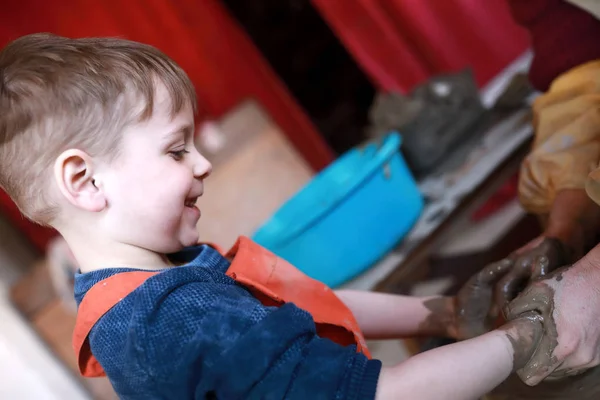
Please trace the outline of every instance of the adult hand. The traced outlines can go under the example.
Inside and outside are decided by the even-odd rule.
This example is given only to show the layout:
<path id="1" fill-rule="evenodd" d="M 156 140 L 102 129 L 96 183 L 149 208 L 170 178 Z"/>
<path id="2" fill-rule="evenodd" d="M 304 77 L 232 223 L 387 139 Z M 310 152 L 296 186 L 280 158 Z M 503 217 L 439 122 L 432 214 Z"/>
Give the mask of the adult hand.
<path id="1" fill-rule="evenodd" d="M 540 236 L 529 243 L 506 258 L 505 262 L 511 263 L 510 269 L 499 281 L 496 285 L 495 292 L 495 305 L 500 309 L 507 305 L 520 291 L 526 287 L 530 280 L 539 278 L 548 274 L 558 268 L 574 262 L 575 252 L 562 242 L 555 238 Z"/>
<path id="2" fill-rule="evenodd" d="M 547 378 L 555 378 L 578 374 L 600 363 L 600 246 L 598 246 L 572 266 L 560 268 L 546 277 L 532 283 L 513 301 L 506 307 L 505 314 L 508 320 L 515 320 L 525 313 L 535 312 L 541 316 L 544 330 L 543 336 L 533 356 L 523 369 L 519 370 L 518 374 L 525 383 L 533 386 Z"/>
<path id="3" fill-rule="evenodd" d="M 456 313 L 455 322 L 452 326 L 456 338 L 461 340 L 478 336 L 494 328 L 499 312 L 511 300 L 528 284 L 531 279 L 546 275 L 553 270 L 567 263 L 570 259 L 566 246 L 556 239 L 551 238 L 539 237 L 511 255 L 504 259 L 490 264 L 469 279 L 459 292 L 456 298 Z"/>
<path id="4" fill-rule="evenodd" d="M 591 200 L 583 189 L 565 189 L 558 192 L 547 217 L 544 234 L 518 250 L 506 258 L 513 261 L 513 267 L 499 282 L 496 289 L 495 302 L 498 307 L 503 307 L 519 293 L 532 280 L 546 275 L 557 268 L 572 264 L 584 255 L 585 251 L 593 246 L 600 222 L 600 207 Z"/>

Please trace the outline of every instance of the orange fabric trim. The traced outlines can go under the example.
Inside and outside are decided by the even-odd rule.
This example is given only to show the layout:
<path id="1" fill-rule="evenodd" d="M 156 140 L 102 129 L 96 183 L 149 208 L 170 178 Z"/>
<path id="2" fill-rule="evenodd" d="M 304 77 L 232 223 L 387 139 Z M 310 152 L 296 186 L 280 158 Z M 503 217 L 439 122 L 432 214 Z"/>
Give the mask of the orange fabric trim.
<path id="1" fill-rule="evenodd" d="M 73 336 L 73 346 L 78 362 L 80 372 L 84 376 L 92 377 L 105 376 L 104 372 L 96 358 L 92 355 L 88 339 L 90 331 L 98 320 L 121 300 L 142 284 L 149 278 L 159 272 L 155 271 L 144 272 L 142 271 L 132 271 L 114 275 L 95 284 L 87 293 L 80 304 Z"/>
<path id="2" fill-rule="evenodd" d="M 352 313 L 340 299 L 335 295 L 331 289 L 322 283 L 309 277 L 287 262 L 245 237 L 240 237 L 234 246 L 226 255 L 232 262 L 227 274 L 251 290 L 253 294 L 258 293 L 268 296 L 273 302 L 281 304 L 287 302 L 293 303 L 311 314 L 316 324 L 319 334 L 343 345 L 356 344 L 357 350 L 370 358 L 366 343 L 357 322 Z"/>

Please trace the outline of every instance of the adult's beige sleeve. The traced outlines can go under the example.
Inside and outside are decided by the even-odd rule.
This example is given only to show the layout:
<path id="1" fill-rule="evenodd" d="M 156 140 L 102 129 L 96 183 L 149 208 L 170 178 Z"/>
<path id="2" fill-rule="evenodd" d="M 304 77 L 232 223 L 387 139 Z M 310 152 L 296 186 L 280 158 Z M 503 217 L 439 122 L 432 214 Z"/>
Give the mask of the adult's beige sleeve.
<path id="1" fill-rule="evenodd" d="M 600 160 L 600 60 L 577 67 L 554 80 L 548 92 L 536 99 L 533 107 L 535 136 L 532 150 L 522 164 L 519 185 L 519 194 L 522 204 L 528 211 L 538 214 L 545 214 L 549 211 L 557 193 L 564 189 L 587 189 L 589 194 L 595 190 L 596 182 L 600 182 L 600 171 L 596 171 Z M 598 183 L 598 195 L 596 201 L 600 200 L 600 183 Z"/>

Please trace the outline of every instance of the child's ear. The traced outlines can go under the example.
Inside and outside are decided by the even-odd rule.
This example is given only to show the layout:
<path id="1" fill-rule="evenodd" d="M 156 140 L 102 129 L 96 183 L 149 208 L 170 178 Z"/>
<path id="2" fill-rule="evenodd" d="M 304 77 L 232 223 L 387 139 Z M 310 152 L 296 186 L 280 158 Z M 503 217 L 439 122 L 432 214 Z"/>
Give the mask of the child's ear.
<path id="1" fill-rule="evenodd" d="M 92 212 L 98 212 L 104 210 L 107 204 L 105 196 L 95 180 L 92 158 L 86 153 L 80 150 L 75 149 L 71 149 L 62 153 L 57 159 L 54 166 L 54 174 L 59 188 L 64 197 L 74 206 L 81 209 Z"/>

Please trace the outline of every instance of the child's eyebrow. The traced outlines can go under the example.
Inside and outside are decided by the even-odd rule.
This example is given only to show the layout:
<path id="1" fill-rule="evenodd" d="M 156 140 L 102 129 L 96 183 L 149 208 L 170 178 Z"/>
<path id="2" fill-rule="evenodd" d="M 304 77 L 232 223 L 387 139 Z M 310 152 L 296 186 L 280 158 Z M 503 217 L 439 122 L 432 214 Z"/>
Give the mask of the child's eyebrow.
<path id="1" fill-rule="evenodd" d="M 187 124 L 180 126 L 177 128 L 164 135 L 164 139 L 167 140 L 173 139 L 174 137 L 182 135 L 185 137 L 189 136 L 194 130 L 194 129 L 193 125 Z"/>

